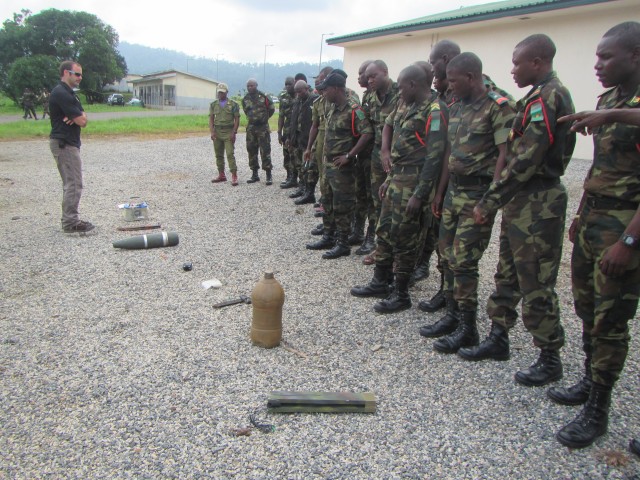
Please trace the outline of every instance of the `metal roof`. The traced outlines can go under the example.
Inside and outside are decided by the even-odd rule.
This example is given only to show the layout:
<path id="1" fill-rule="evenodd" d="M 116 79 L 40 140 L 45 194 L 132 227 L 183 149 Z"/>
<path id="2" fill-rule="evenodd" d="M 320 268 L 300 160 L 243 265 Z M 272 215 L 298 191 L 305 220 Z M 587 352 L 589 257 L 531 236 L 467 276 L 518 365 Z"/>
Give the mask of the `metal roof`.
<path id="1" fill-rule="evenodd" d="M 189 76 L 204 81 L 218 85 L 219 82 L 208 78 L 196 75 L 186 72 L 179 70 L 174 69 L 143 75 L 140 79 L 132 80 L 131 83 L 143 83 L 147 81 L 164 79 L 174 77 L 178 74 Z"/>
<path id="2" fill-rule="evenodd" d="M 489 20 L 505 17 L 523 15 L 587 5 L 610 2 L 616 0 L 506 0 L 485 4 L 457 9 L 371 29 L 327 39 L 327 44 L 331 45 L 401 33 L 405 33 L 442 27 Z"/>

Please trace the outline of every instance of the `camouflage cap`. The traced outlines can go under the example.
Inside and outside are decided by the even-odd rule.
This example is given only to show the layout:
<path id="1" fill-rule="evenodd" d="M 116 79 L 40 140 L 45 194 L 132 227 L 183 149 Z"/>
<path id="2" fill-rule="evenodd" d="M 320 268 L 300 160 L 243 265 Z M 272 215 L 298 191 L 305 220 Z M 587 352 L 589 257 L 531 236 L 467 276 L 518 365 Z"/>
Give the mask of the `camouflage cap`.
<path id="1" fill-rule="evenodd" d="M 224 83 L 219 83 L 217 87 L 217 91 L 220 92 L 228 92 L 229 90 L 228 85 Z"/>

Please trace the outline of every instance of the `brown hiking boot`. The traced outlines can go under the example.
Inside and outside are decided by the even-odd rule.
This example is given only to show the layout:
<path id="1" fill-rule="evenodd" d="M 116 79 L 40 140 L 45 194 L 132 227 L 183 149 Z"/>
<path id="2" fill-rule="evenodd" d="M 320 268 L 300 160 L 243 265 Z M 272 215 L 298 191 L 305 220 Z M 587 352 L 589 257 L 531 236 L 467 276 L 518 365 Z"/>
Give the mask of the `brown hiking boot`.
<path id="1" fill-rule="evenodd" d="M 238 184 L 238 179 L 237 174 L 236 172 L 232 172 L 232 178 L 231 185 L 233 186 L 237 186 Z"/>
<path id="2" fill-rule="evenodd" d="M 218 176 L 212 179 L 211 182 L 214 183 L 226 182 L 227 180 L 227 179 L 224 172 L 220 172 Z"/>

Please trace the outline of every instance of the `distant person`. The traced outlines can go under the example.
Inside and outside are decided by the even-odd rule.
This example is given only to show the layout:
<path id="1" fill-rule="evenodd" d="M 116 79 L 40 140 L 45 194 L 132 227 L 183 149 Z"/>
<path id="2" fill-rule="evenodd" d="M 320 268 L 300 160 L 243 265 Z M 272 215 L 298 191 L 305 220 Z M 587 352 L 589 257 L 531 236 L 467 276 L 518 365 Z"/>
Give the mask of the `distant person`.
<path id="1" fill-rule="evenodd" d="M 226 154 L 232 177 L 232 186 L 238 186 L 237 169 L 234 152 L 236 137 L 239 125 L 240 112 L 238 103 L 232 99 L 228 99 L 228 86 L 224 83 L 219 83 L 217 90 L 217 99 L 210 104 L 209 121 L 209 127 L 214 148 L 218 172 L 218 176 L 210 180 L 214 183 L 226 182 L 224 155 Z"/>
<path id="2" fill-rule="evenodd" d="M 247 183 L 255 183 L 260 181 L 258 173 L 260 166 L 258 159 L 258 153 L 259 151 L 262 162 L 262 168 L 266 173 L 266 185 L 272 185 L 272 173 L 270 129 L 268 123 L 269 119 L 275 112 L 275 108 L 270 98 L 265 94 L 257 89 L 259 83 L 254 79 L 249 79 L 246 84 L 247 92 L 242 101 L 242 107 L 247 117 L 246 142 L 247 151 L 249 156 L 249 165 L 253 173 Z"/>
<path id="3" fill-rule="evenodd" d="M 81 129 L 87 125 L 87 116 L 74 90 L 79 87 L 83 74 L 81 65 L 72 61 L 63 61 L 59 67 L 61 82 L 52 90 L 49 101 L 51 126 L 50 141 L 50 148 L 57 165 L 63 184 L 62 219 L 62 228 L 65 233 L 87 233 L 95 228 L 93 224 L 79 219 L 79 204 L 83 188 L 82 162 L 80 155 L 81 142 L 80 137 Z"/>
<path id="4" fill-rule="evenodd" d="M 287 175 L 286 179 L 280 184 L 280 188 L 286 189 L 297 186 L 297 171 L 295 171 L 294 161 L 293 154 L 294 156 L 293 148 L 287 145 L 290 130 L 289 121 L 293 104 L 296 97 L 294 89 L 295 81 L 293 77 L 289 76 L 285 78 L 284 89 L 279 96 L 278 138 L 278 142 L 283 148 L 283 165 L 286 171 Z"/>
<path id="5" fill-rule="evenodd" d="M 43 121 L 48 114 L 50 118 L 49 107 L 49 102 L 50 94 L 49 90 L 45 88 L 42 93 L 40 99 L 41 102 L 43 107 L 43 113 L 41 119 L 42 117 Z"/>
<path id="6" fill-rule="evenodd" d="M 32 118 L 38 120 L 35 110 L 35 104 L 36 96 L 30 88 L 25 88 L 22 96 L 21 101 L 24 111 L 23 119 Z"/>

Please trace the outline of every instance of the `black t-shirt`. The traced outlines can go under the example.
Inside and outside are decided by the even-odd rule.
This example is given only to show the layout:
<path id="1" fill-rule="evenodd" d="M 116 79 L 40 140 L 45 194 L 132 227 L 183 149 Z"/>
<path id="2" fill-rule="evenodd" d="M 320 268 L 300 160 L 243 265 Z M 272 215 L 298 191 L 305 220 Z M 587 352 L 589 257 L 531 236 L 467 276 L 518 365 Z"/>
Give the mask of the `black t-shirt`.
<path id="1" fill-rule="evenodd" d="M 82 115 L 84 111 L 82 106 L 78 98 L 73 91 L 67 84 L 60 82 L 51 92 L 49 102 L 49 107 L 51 126 L 50 138 L 64 140 L 65 143 L 79 148 L 81 144 L 80 135 L 81 127 L 75 124 L 68 125 L 62 120 L 66 117 L 70 119 L 76 118 Z"/>

